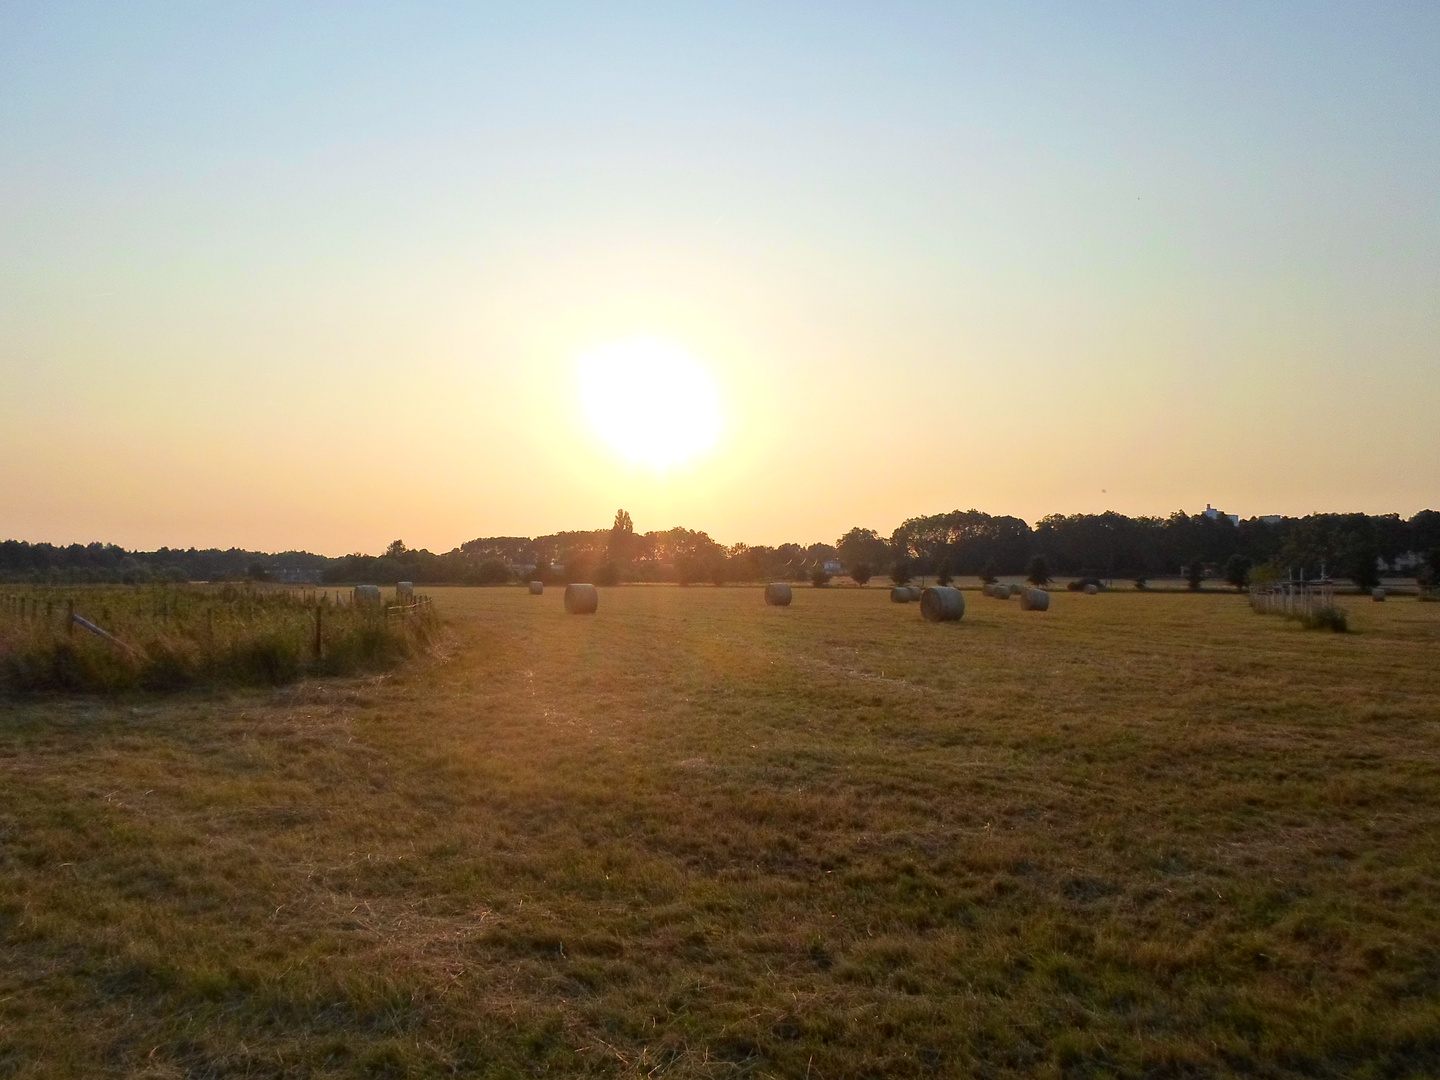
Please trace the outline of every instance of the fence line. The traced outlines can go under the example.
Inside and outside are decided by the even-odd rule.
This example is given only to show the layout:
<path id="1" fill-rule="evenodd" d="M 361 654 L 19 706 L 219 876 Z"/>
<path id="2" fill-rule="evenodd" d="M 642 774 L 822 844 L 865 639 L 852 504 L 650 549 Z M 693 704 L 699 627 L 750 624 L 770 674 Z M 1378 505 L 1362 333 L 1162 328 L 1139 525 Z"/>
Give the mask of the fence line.
<path id="1" fill-rule="evenodd" d="M 1327 579 L 1318 581 L 1290 580 L 1252 586 L 1249 593 L 1250 605 L 1258 612 L 1278 614 L 1290 617 L 1303 618 L 1313 616 L 1318 610 L 1334 608 L 1334 583 Z"/>

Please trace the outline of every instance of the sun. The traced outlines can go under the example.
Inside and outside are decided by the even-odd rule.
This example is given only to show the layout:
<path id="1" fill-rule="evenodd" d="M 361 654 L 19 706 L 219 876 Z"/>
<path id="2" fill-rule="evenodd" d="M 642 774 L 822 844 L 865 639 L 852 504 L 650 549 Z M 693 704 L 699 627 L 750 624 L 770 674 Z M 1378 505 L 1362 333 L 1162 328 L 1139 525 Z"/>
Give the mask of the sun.
<path id="1" fill-rule="evenodd" d="M 635 338 L 607 344 L 579 356 L 577 363 L 578 391 L 583 410 L 594 431 L 623 457 L 635 463 L 661 470 L 679 466 L 714 446 L 722 426 L 720 399 L 715 380 L 697 358 L 678 345 L 653 338 Z"/>

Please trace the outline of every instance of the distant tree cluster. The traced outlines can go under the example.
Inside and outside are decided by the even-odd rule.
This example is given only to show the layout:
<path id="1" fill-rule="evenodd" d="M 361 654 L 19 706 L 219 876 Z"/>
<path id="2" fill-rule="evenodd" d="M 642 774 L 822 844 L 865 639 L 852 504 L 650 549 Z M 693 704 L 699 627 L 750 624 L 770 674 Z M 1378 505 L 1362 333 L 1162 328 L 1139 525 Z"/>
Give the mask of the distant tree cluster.
<path id="1" fill-rule="evenodd" d="M 266 580 L 281 581 L 316 581 L 335 560 L 304 552 L 263 553 L 238 549 L 181 549 L 161 548 L 153 552 L 130 551 L 113 544 L 92 543 L 63 546 L 10 540 L 0 543 L 0 581 L 15 583 L 97 584 L 144 584 L 193 580 L 216 581 Z"/>
<path id="2" fill-rule="evenodd" d="M 908 519 L 888 537 L 857 525 L 831 544 L 722 545 L 704 533 L 680 527 L 637 534 L 630 514 L 621 509 L 608 529 L 563 532 L 536 537 L 482 537 L 439 555 L 395 540 L 379 556 L 357 553 L 335 559 L 298 551 L 273 554 L 235 549 L 132 551 L 106 544 L 58 546 L 11 541 L 0 543 L 0 581 L 75 583 L 261 580 L 286 582 L 503 584 L 514 580 L 709 583 L 784 581 L 829 584 L 836 568 L 862 586 L 880 574 L 901 585 L 917 577 L 1025 575 L 1040 585 L 1055 575 L 1143 582 L 1157 575 L 1183 575 L 1196 590 L 1213 577 L 1237 588 L 1291 571 L 1314 577 L 1323 570 L 1367 588 L 1376 583 L 1381 568 L 1412 569 L 1429 588 L 1440 589 L 1440 513 L 1426 510 L 1405 521 L 1397 515 L 1329 514 L 1234 523 L 1225 515 L 1175 513 L 1166 518 L 1128 517 L 1115 513 L 1049 516 L 1032 527 L 1020 519 L 968 510 Z"/>

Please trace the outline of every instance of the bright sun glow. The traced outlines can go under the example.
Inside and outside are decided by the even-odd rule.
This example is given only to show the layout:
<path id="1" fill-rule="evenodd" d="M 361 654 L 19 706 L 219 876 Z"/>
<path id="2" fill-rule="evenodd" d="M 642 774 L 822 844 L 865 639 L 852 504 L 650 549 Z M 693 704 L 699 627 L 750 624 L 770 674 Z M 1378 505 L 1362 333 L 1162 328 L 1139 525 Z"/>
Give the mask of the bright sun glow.
<path id="1" fill-rule="evenodd" d="M 721 428 L 720 402 L 715 382 L 703 365 L 687 351 L 673 344 L 649 338 L 640 338 L 608 344 L 581 356 L 577 363 L 580 400 L 588 420 L 598 435 L 629 460 L 659 469 L 679 465 L 714 445 Z"/>

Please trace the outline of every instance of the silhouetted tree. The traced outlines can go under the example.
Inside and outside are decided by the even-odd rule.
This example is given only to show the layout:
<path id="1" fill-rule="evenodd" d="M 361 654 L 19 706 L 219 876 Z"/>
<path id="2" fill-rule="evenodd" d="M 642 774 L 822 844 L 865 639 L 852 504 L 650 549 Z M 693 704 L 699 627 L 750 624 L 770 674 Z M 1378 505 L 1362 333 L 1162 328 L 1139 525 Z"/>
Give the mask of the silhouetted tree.
<path id="1" fill-rule="evenodd" d="M 1030 559 L 1027 575 L 1027 580 L 1037 587 L 1042 587 L 1051 581 L 1050 569 L 1046 559 L 1043 555 L 1037 554 Z"/>
<path id="2" fill-rule="evenodd" d="M 383 556 L 398 559 L 407 553 L 408 549 L 402 539 L 396 539 L 389 544 Z"/>
<path id="3" fill-rule="evenodd" d="M 618 576 L 620 569 L 628 564 L 633 556 L 634 538 L 633 522 L 629 513 L 622 508 L 616 512 L 609 539 L 607 552 L 609 563 L 614 565 Z"/>
<path id="4" fill-rule="evenodd" d="M 889 545 L 874 530 L 857 527 L 852 528 L 835 543 L 836 556 L 846 568 L 864 564 L 872 567 L 886 564 L 889 557 Z"/>
<path id="5" fill-rule="evenodd" d="M 998 568 L 994 560 L 990 558 L 981 569 L 979 574 L 980 580 L 986 584 L 993 584 L 997 579 Z"/>
<path id="6" fill-rule="evenodd" d="M 482 561 L 474 569 L 467 572 L 462 579 L 465 584 L 484 586 L 506 584 L 510 579 L 511 575 L 508 567 L 502 560 L 491 558 Z"/>
<path id="7" fill-rule="evenodd" d="M 831 579 L 831 575 L 825 568 L 823 564 L 818 564 L 810 571 L 810 579 L 812 586 L 819 587 L 823 587 L 828 585 Z"/>
<path id="8" fill-rule="evenodd" d="M 730 578 L 730 569 L 727 559 L 723 550 L 717 549 L 708 553 L 705 557 L 706 576 L 717 587 L 723 586 Z"/>
<path id="9" fill-rule="evenodd" d="M 936 580 L 938 585 L 943 586 L 948 586 L 953 579 L 951 571 L 951 563 L 949 557 L 942 557 L 939 561 L 936 567 Z"/>
<path id="10" fill-rule="evenodd" d="M 595 573 L 596 565 L 594 558 L 587 552 L 572 551 L 565 555 L 564 572 L 564 578 L 567 583 L 581 583 L 590 582 Z"/>
<path id="11" fill-rule="evenodd" d="M 530 555 L 535 564 L 530 576 L 530 580 L 547 581 L 551 562 L 548 553 L 537 543 Z"/>
<path id="12" fill-rule="evenodd" d="M 849 575 L 856 584 L 864 587 L 872 577 L 872 572 L 870 566 L 865 563 L 859 563 L 851 568 Z"/>
<path id="13" fill-rule="evenodd" d="M 1186 574 L 1187 586 L 1193 591 L 1198 591 L 1204 579 L 1204 567 L 1199 558 L 1193 558 L 1189 564 Z"/>
<path id="14" fill-rule="evenodd" d="M 1225 565 L 1225 580 L 1239 590 L 1243 590 L 1247 588 L 1250 582 L 1250 576 L 1253 564 L 1249 557 L 1238 552 L 1230 556 Z"/>
<path id="15" fill-rule="evenodd" d="M 1417 581 L 1427 594 L 1440 591 L 1440 548 L 1436 548 L 1429 551 L 1427 555 L 1425 565 L 1421 567 L 1417 577 Z"/>
<path id="16" fill-rule="evenodd" d="M 1378 556 L 1374 548 L 1368 545 L 1363 545 L 1353 552 L 1347 560 L 1348 575 L 1358 588 L 1367 590 L 1372 589 L 1381 584 L 1377 565 Z"/>

